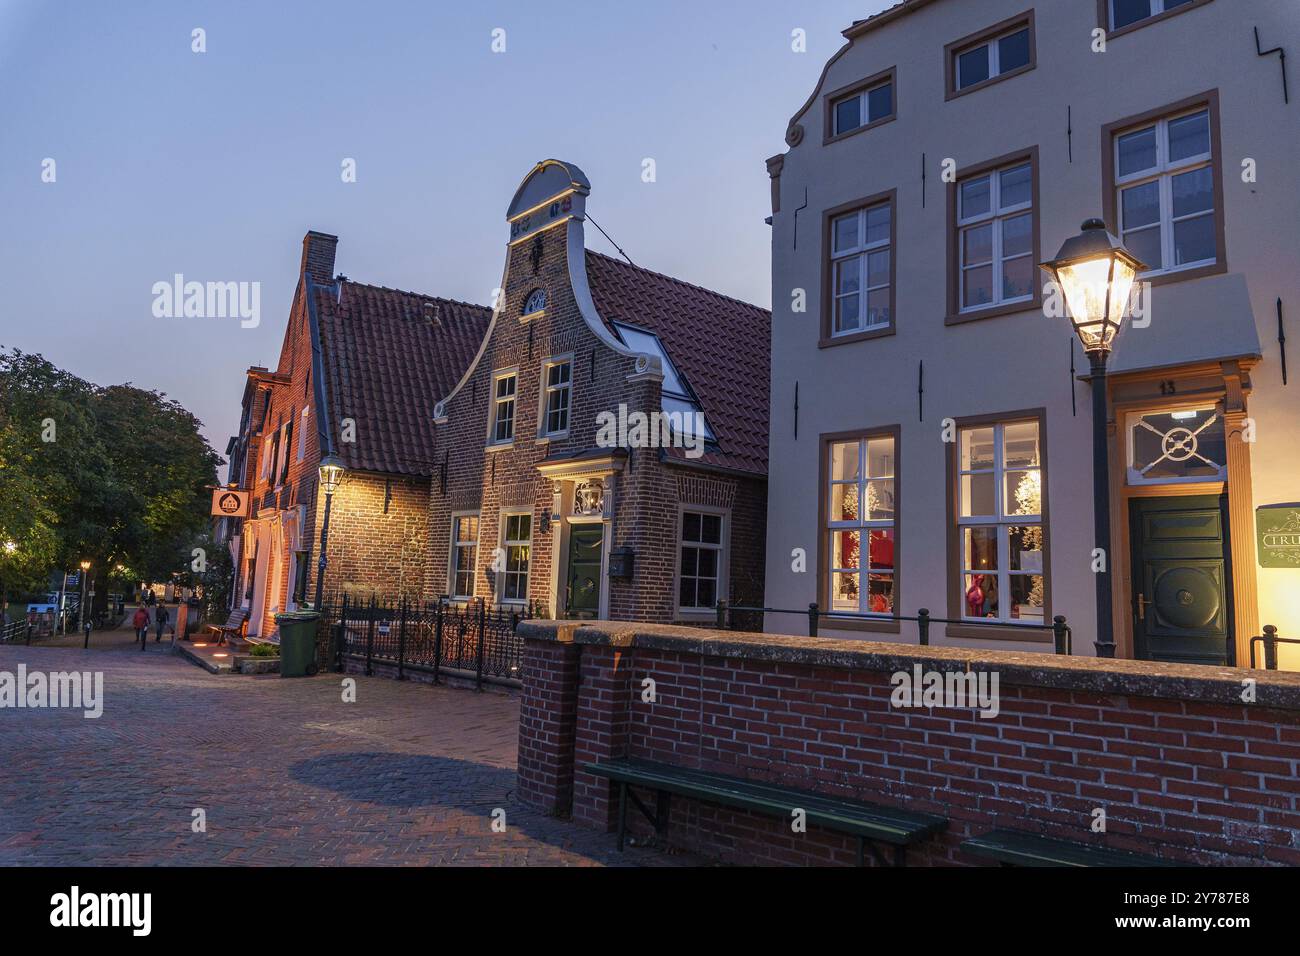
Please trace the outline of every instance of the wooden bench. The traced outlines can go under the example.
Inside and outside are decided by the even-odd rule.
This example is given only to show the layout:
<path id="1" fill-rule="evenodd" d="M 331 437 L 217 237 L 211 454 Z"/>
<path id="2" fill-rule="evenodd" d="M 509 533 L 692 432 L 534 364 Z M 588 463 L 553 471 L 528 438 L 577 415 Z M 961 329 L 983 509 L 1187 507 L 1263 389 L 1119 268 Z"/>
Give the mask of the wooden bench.
<path id="1" fill-rule="evenodd" d="M 584 765 L 587 771 L 618 784 L 618 850 L 623 851 L 626 833 L 626 814 L 629 799 L 662 836 L 667 830 L 671 794 L 750 811 L 790 821 L 796 808 L 805 811 L 807 823 L 857 837 L 857 864 L 864 865 L 868 850 L 878 865 L 887 865 L 875 844 L 882 843 L 893 847 L 893 866 L 903 866 L 907 846 L 944 829 L 948 822 L 944 817 L 904 810 L 664 764 L 622 759 Z M 631 788 L 635 787 L 651 790 L 657 793 L 656 811 L 652 814 Z"/>
<path id="2" fill-rule="evenodd" d="M 969 839 L 960 844 L 961 850 L 972 855 L 998 861 L 1003 866 L 1059 867 L 1173 867 L 1179 864 L 1129 852 L 1073 842 L 1007 829 L 998 829 Z"/>
<path id="3" fill-rule="evenodd" d="M 229 643 L 230 639 L 243 640 L 248 621 L 249 613 L 246 609 L 241 608 L 232 611 L 224 625 L 208 624 L 205 629 L 217 637 L 217 644 L 222 645 Z"/>

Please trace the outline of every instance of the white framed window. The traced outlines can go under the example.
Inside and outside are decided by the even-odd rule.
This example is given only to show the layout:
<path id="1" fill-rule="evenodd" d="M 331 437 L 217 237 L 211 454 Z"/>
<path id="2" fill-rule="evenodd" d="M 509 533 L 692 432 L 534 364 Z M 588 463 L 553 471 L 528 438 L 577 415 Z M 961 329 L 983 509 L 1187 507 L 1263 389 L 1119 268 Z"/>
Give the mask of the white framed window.
<path id="1" fill-rule="evenodd" d="M 1034 256 L 1035 212 L 1033 208 L 1034 161 L 1025 159 L 1012 165 L 963 179 L 957 185 L 957 242 L 959 262 L 959 305 L 962 312 L 1033 299 L 1036 267 Z"/>
<path id="2" fill-rule="evenodd" d="M 837 136 L 879 122 L 892 116 L 894 112 L 893 82 L 890 78 L 833 100 L 831 105 L 832 113 L 831 136 Z"/>
<path id="3" fill-rule="evenodd" d="M 513 442 L 517 391 L 517 371 L 511 370 L 493 375 L 490 411 L 489 444 L 508 444 Z"/>
<path id="4" fill-rule="evenodd" d="M 532 513 L 502 514 L 501 525 L 501 546 L 504 551 L 502 568 L 498 578 L 498 591 L 501 603 L 522 604 L 527 602 L 531 544 Z"/>
<path id="5" fill-rule="evenodd" d="M 296 460 L 300 461 L 304 460 L 306 448 L 306 443 L 310 413 L 310 407 L 305 405 L 301 412 L 296 456 Z"/>
<path id="6" fill-rule="evenodd" d="M 701 612 L 714 611 L 720 598 L 725 596 L 725 516 L 723 512 L 699 508 L 687 508 L 681 511 L 680 530 L 678 580 L 678 609 L 685 612 Z"/>
<path id="7" fill-rule="evenodd" d="M 457 600 L 467 600 L 473 597 L 475 576 L 477 564 L 477 550 L 479 530 L 479 514 L 474 512 L 452 514 L 451 540 L 450 583 L 451 596 Z"/>
<path id="8" fill-rule="evenodd" d="M 1024 22 L 1008 30 L 956 50 L 951 54 L 953 58 L 952 73 L 954 91 L 961 91 L 1030 65 L 1033 57 L 1030 26 Z"/>
<path id="9" fill-rule="evenodd" d="M 896 567 L 894 557 L 897 513 L 895 505 L 896 457 L 894 435 L 883 434 L 848 440 L 836 440 L 826 443 L 828 480 L 827 551 L 829 610 L 889 616 L 895 612 Z"/>
<path id="10" fill-rule="evenodd" d="M 1118 29 L 1190 4 L 1195 0 L 1108 0 L 1111 29 Z"/>
<path id="11" fill-rule="evenodd" d="M 1045 542 L 1043 461 L 1040 422 L 1035 419 L 961 427 L 958 434 L 957 515 L 960 554 L 961 616 L 967 619 L 990 620 L 1008 623 L 1043 624 L 1046 602 Z"/>
<path id="12" fill-rule="evenodd" d="M 272 449 L 274 443 L 272 437 L 268 435 L 264 435 L 263 439 L 261 461 L 259 471 L 259 476 L 265 480 L 270 474 Z"/>
<path id="13" fill-rule="evenodd" d="M 1226 480 L 1226 431 L 1223 417 L 1213 404 L 1133 413 L 1127 417 L 1127 483 L 1132 485 L 1219 481 Z"/>
<path id="14" fill-rule="evenodd" d="M 885 200 L 834 218 L 830 222 L 832 311 L 830 333 L 834 336 L 891 328 L 893 322 L 892 201 Z"/>
<path id="15" fill-rule="evenodd" d="M 550 359 L 542 364 L 542 405 L 540 415 L 542 437 L 560 436 L 568 433 L 572 390 L 572 360 L 567 358 Z"/>
<path id="16" fill-rule="evenodd" d="M 281 463 L 277 485 L 282 485 L 287 481 L 290 464 L 291 448 L 293 440 L 293 428 L 294 422 L 291 415 L 289 419 L 281 428 L 280 455 Z"/>
<path id="17" fill-rule="evenodd" d="M 1117 133 L 1113 142 L 1116 198 L 1121 237 L 1125 245 L 1149 267 L 1144 277 L 1216 263 L 1218 254 L 1215 197 L 1216 185 L 1209 108 L 1203 107 Z"/>

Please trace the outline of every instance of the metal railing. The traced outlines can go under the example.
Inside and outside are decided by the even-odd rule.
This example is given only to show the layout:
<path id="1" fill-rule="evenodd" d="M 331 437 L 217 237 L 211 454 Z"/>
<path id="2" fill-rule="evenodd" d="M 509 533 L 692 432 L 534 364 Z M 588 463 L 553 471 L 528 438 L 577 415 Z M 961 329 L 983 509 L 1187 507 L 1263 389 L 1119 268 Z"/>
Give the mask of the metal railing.
<path id="1" fill-rule="evenodd" d="M 1003 621 L 988 621 L 980 619 L 955 619 L 932 616 L 927 608 L 920 608 L 915 616 L 896 614 L 890 615 L 855 612 L 822 610 L 816 602 L 809 604 L 807 610 L 799 610 L 764 607 L 730 606 L 724 601 L 719 601 L 716 610 L 717 627 L 723 630 L 734 629 L 731 614 L 736 613 L 763 614 L 785 614 L 807 616 L 809 636 L 817 637 L 819 626 L 822 622 L 846 621 L 884 623 L 909 621 L 917 623 L 919 646 L 929 646 L 930 624 L 947 624 L 964 626 L 1014 628 L 1032 631 L 1052 631 L 1055 654 L 1068 655 L 1072 653 L 1072 633 L 1064 615 L 1056 615 L 1051 623 L 1023 623 L 1009 624 Z"/>
<path id="2" fill-rule="evenodd" d="M 18 619 L 4 624 L 0 629 L 0 643 L 21 643 L 31 644 L 32 626 L 26 619 Z"/>
<path id="3" fill-rule="evenodd" d="M 1300 644 L 1300 639 L 1294 639 L 1282 638 L 1277 635 L 1277 627 L 1273 625 L 1265 625 L 1262 629 L 1263 635 L 1252 637 L 1249 642 L 1250 654 L 1250 666 L 1253 670 L 1258 666 L 1256 660 L 1256 644 L 1263 644 L 1264 650 L 1264 669 L 1273 670 L 1278 670 L 1278 643 Z M 1233 650 L 1231 637 L 1229 640 L 1229 660 L 1231 660 Z"/>
<path id="4" fill-rule="evenodd" d="M 381 600 L 374 596 L 366 602 L 344 596 L 340 602 L 324 604 L 323 614 L 334 645 L 334 665 L 341 670 L 344 659 L 364 660 L 364 674 L 373 675 L 375 662 L 397 667 L 397 679 L 405 679 L 407 669 L 429 673 L 437 684 L 444 674 L 474 681 L 478 690 L 487 682 L 521 687 L 523 643 L 516 633 L 519 622 L 535 616 L 532 605 L 489 606 L 481 599 L 465 603 L 454 603 L 447 599 L 424 603 L 407 599 Z"/>

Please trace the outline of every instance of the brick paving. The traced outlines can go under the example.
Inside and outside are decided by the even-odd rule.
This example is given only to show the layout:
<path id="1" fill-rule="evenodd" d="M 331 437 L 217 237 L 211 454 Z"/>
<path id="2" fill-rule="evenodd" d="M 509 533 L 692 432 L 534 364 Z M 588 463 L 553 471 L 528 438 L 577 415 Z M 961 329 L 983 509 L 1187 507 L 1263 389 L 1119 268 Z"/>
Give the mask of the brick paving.
<path id="1" fill-rule="evenodd" d="M 382 864 L 401 865 L 682 865 L 690 859 L 637 847 L 618 855 L 612 837 L 525 809 L 514 799 L 518 697 L 357 676 L 357 703 L 342 702 L 340 674 L 288 680 L 273 677 L 213 676 L 154 644 L 144 652 L 0 646 L 0 671 L 96 670 L 104 673 L 104 714 L 87 720 L 79 710 L 0 709 L 0 865 Z M 192 833 L 192 810 L 206 811 L 207 833 Z M 506 810 L 506 833 L 491 831 L 493 809 Z"/>

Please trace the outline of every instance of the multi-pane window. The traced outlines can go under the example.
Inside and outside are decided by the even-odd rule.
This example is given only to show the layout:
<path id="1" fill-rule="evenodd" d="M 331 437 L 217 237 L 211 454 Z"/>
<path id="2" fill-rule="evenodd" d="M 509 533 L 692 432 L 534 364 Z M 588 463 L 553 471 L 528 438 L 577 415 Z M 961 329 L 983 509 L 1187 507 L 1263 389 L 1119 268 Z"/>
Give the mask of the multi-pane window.
<path id="1" fill-rule="evenodd" d="M 522 603 L 527 600 L 531 542 L 531 514 L 512 514 L 503 516 L 503 536 L 504 564 L 501 583 L 501 598 L 503 602 Z"/>
<path id="2" fill-rule="evenodd" d="M 1118 29 L 1178 8 L 1190 4 L 1194 0 L 1108 0 L 1111 18 L 1111 29 Z"/>
<path id="3" fill-rule="evenodd" d="M 1029 25 L 1020 25 L 990 39 L 953 51 L 953 81 L 955 90 L 960 91 L 1030 65 L 1032 57 L 1030 30 Z"/>
<path id="4" fill-rule="evenodd" d="M 1115 135 L 1113 143 L 1119 220 L 1124 244 L 1148 266 L 1148 275 L 1215 263 L 1218 254 L 1216 231 L 1215 186 L 1209 110 L 1205 108 L 1164 119 Z"/>
<path id="5" fill-rule="evenodd" d="M 722 560 L 722 516 L 716 513 L 683 511 L 681 526 L 681 555 L 678 604 L 681 609 L 709 609 L 717 607 Z"/>
<path id="6" fill-rule="evenodd" d="M 963 311 L 1033 299 L 1036 268 L 1034 257 L 1033 163 L 1025 161 L 965 179 L 958 183 L 957 239 L 958 243 L 960 307 Z"/>
<path id="7" fill-rule="evenodd" d="M 893 82 L 887 80 L 832 101 L 832 135 L 837 136 L 880 121 L 893 115 Z"/>
<path id="8" fill-rule="evenodd" d="M 513 440 L 517 385 L 517 373 L 511 372 L 496 376 L 493 380 L 492 407 L 492 421 L 490 439 L 492 443 L 508 443 Z"/>
<path id="9" fill-rule="evenodd" d="M 571 390 L 572 363 L 567 360 L 550 362 L 544 365 L 543 404 L 543 435 L 555 435 L 567 432 L 569 425 Z"/>
<path id="10" fill-rule="evenodd" d="M 831 285 L 832 298 L 831 335 L 839 335 L 889 328 L 892 324 L 892 204 L 886 201 L 836 217 L 831 222 Z"/>
<path id="11" fill-rule="evenodd" d="M 895 565 L 894 554 L 896 534 L 895 483 L 895 442 L 891 435 L 833 442 L 829 446 L 828 530 L 829 534 L 829 594 L 831 610 L 870 614 L 893 614 L 895 607 Z"/>
<path id="12" fill-rule="evenodd" d="M 474 581 L 479 525 L 479 516 L 475 514 L 453 516 L 452 529 L 452 596 L 461 599 L 473 597 L 474 592 Z"/>
<path id="13" fill-rule="evenodd" d="M 1008 622 L 1043 623 L 1045 603 L 1045 528 L 1043 520 L 1044 493 L 1040 428 L 1037 420 L 971 426 L 960 429 L 957 488 L 962 617 Z"/>

